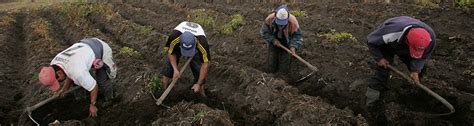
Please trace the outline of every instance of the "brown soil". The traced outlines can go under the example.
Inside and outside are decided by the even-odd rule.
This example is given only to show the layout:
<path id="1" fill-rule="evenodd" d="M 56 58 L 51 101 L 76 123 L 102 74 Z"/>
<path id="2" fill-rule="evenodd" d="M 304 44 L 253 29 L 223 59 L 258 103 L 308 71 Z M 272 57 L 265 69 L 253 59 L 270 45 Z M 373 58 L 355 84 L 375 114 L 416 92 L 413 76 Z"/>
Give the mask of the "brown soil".
<path id="1" fill-rule="evenodd" d="M 210 2 L 195 1 L 177 2 L 158 2 L 140 3 L 133 1 L 104 4 L 73 4 L 65 3 L 33 10 L 20 10 L 12 12 L 0 12 L 0 125 L 16 124 L 23 125 L 33 124 L 22 111 L 26 106 L 30 106 L 50 96 L 49 91 L 40 85 L 37 79 L 37 73 L 41 66 L 47 65 L 56 53 L 83 38 L 90 37 L 98 37 L 107 41 L 114 50 L 114 58 L 119 67 L 119 75 L 114 81 L 118 97 L 111 106 L 99 107 L 99 118 L 88 118 L 87 100 L 75 100 L 72 95 L 56 100 L 33 112 L 33 117 L 42 124 L 48 124 L 57 120 L 64 124 L 109 125 L 142 125 L 146 124 L 169 125 L 306 125 L 329 124 L 358 125 L 381 125 L 385 124 L 400 125 L 473 125 L 474 115 L 470 106 L 474 100 L 473 51 L 474 16 L 470 8 L 454 8 L 449 6 L 425 7 L 408 4 L 378 4 L 348 3 L 326 0 L 319 0 L 303 3 L 289 3 L 290 9 L 298 9 L 306 11 L 307 16 L 298 17 L 304 34 L 303 50 L 297 53 L 321 70 L 304 82 L 297 84 L 293 81 L 310 72 L 303 65 L 295 62 L 296 66 L 289 74 L 271 74 L 266 72 L 265 67 L 267 51 L 267 44 L 260 38 L 259 29 L 264 18 L 278 3 L 255 3 L 236 1 L 228 3 L 222 1 Z M 439 43 L 433 56 L 427 64 L 428 68 L 427 79 L 422 83 L 449 101 L 456 109 L 456 114 L 440 117 L 429 117 L 427 113 L 443 113 L 448 111 L 443 105 L 421 90 L 409 85 L 407 81 L 397 75 L 392 76 L 389 86 L 390 90 L 383 95 L 383 104 L 378 111 L 369 111 L 364 107 L 366 82 L 373 74 L 369 64 L 373 64 L 365 44 L 365 37 L 378 24 L 391 17 L 405 15 L 416 17 L 432 26 L 437 34 Z M 211 46 L 212 61 L 205 88 L 206 98 L 193 94 L 190 89 L 192 77 L 188 69 L 164 102 L 170 109 L 156 105 L 146 86 L 152 78 L 159 75 L 159 69 L 163 66 L 165 55 L 163 46 L 167 35 L 180 21 L 189 20 L 193 10 L 203 8 L 216 20 L 214 27 L 204 27 Z M 245 21 L 244 25 L 229 35 L 221 33 L 221 26 L 228 22 L 233 14 L 241 14 Z M 351 33 L 357 40 L 346 40 L 336 43 L 320 36 L 332 30 Z M 119 51 L 123 47 L 128 47 L 140 52 L 143 56 L 130 56 Z M 201 113 L 207 113 L 200 119 L 194 119 Z M 399 68 L 406 71 L 402 64 Z M 147 27 L 153 28 L 148 32 Z"/>

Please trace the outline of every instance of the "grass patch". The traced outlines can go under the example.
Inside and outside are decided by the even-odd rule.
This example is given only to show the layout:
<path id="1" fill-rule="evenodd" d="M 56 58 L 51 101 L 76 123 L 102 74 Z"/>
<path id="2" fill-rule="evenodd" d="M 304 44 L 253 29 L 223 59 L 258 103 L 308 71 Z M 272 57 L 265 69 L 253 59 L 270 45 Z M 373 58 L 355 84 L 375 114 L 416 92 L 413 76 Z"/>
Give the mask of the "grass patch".
<path id="1" fill-rule="evenodd" d="M 353 41 L 357 41 L 355 37 L 353 37 L 353 35 L 349 33 L 345 32 L 336 32 L 336 30 L 335 29 L 331 29 L 330 32 L 319 36 L 323 37 L 328 40 L 332 42 L 339 43 L 349 40 Z"/>
<path id="2" fill-rule="evenodd" d="M 214 17 L 210 16 L 207 12 L 206 9 L 194 9 L 196 10 L 192 10 L 192 14 L 187 16 L 189 17 L 191 21 L 199 24 L 204 27 L 210 27 L 210 28 L 214 27 L 215 22 Z"/>
<path id="3" fill-rule="evenodd" d="M 474 2 L 474 0 L 455 0 L 454 4 L 456 5 L 454 6 L 465 7 L 472 7 Z"/>
<path id="4" fill-rule="evenodd" d="M 138 26 L 138 33 L 141 35 L 145 35 L 143 36 L 148 35 L 153 31 L 153 27 L 149 26 Z"/>
<path id="5" fill-rule="evenodd" d="M 147 88 L 151 93 L 155 93 L 157 91 L 163 90 L 162 83 L 162 82 L 159 76 L 154 76 L 151 80 L 147 85 Z"/>
<path id="6" fill-rule="evenodd" d="M 296 17 L 306 17 L 307 16 L 306 11 L 300 10 L 291 10 L 290 13 L 291 14 L 295 16 Z"/>
<path id="7" fill-rule="evenodd" d="M 140 58 L 142 57 L 142 54 L 141 53 L 137 51 L 132 48 L 126 47 L 127 46 L 123 47 L 120 49 L 120 53 L 125 54 L 131 57 Z"/>
<path id="8" fill-rule="evenodd" d="M 240 14 L 236 14 L 232 16 L 232 20 L 226 24 L 224 25 L 222 33 L 223 32 L 225 34 L 230 34 L 235 30 L 239 28 L 239 27 L 243 25 L 244 21 L 243 23 L 243 16 L 240 15 Z"/>
<path id="9" fill-rule="evenodd" d="M 202 122 L 203 118 L 209 113 L 205 111 L 200 111 L 194 115 L 193 122 L 199 122 L 197 121 Z"/>
<path id="10" fill-rule="evenodd" d="M 82 5 L 86 4 L 86 0 L 76 0 L 75 3 L 75 4 Z"/>
<path id="11" fill-rule="evenodd" d="M 33 75 L 31 79 L 34 80 L 38 80 L 39 78 L 39 74 L 37 73 L 33 73 Z"/>
<path id="12" fill-rule="evenodd" d="M 30 28 L 32 28 L 32 33 L 38 35 L 42 37 L 44 37 L 48 36 L 49 32 L 49 27 L 51 24 L 50 22 L 43 18 L 40 18 L 35 20 L 30 24 Z"/>

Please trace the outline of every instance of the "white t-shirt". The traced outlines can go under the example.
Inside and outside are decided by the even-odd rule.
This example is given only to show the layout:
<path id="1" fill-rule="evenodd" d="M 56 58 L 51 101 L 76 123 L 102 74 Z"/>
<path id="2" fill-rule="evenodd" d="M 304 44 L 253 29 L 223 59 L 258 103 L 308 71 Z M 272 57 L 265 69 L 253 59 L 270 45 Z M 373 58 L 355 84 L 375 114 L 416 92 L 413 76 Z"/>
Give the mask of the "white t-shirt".
<path id="1" fill-rule="evenodd" d="M 86 44 L 82 43 L 76 43 L 70 47 L 55 56 L 55 58 L 51 61 L 50 65 L 57 65 L 61 67 L 65 72 L 65 73 L 68 77 L 74 81 L 74 83 L 80 86 L 89 91 L 92 91 L 93 89 L 96 85 L 96 81 L 89 72 L 92 66 L 95 56 L 92 49 Z"/>
<path id="2" fill-rule="evenodd" d="M 180 23 L 177 27 L 174 28 L 174 30 L 177 30 L 181 32 L 182 33 L 186 32 L 187 31 L 192 33 L 193 35 L 198 36 L 205 36 L 205 34 L 203 28 L 202 29 L 201 25 L 197 24 L 198 23 L 183 21 L 185 22 Z"/>

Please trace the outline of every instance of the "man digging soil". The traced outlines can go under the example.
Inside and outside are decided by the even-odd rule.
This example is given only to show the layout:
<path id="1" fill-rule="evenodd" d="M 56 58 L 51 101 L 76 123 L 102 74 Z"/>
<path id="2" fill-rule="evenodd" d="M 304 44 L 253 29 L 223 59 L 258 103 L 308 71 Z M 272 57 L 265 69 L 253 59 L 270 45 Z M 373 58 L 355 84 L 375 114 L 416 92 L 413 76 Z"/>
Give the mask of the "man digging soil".
<path id="1" fill-rule="evenodd" d="M 299 26 L 298 22 L 295 16 L 289 13 L 288 9 L 285 5 L 281 5 L 275 9 L 275 13 L 273 13 L 267 16 L 260 30 L 260 33 L 263 39 L 268 42 L 269 51 L 268 60 L 268 64 L 269 72 L 274 73 L 278 71 L 287 74 L 289 71 L 291 63 L 291 59 L 290 54 L 286 53 L 282 48 L 279 48 L 279 44 L 283 46 L 290 49 L 293 54 L 296 54 L 296 50 L 300 49 L 302 42 L 302 33 Z"/>
<path id="2" fill-rule="evenodd" d="M 210 54 L 209 47 L 204 31 L 200 25 L 196 23 L 190 22 L 184 22 L 180 23 L 171 33 L 167 41 L 165 46 L 168 47 L 166 64 L 161 70 L 163 89 L 167 89 L 170 84 L 171 80 L 177 80 L 181 75 L 178 66 L 180 56 L 192 58 L 190 65 L 194 78 L 192 88 L 193 92 L 199 93 L 204 96 L 204 86 L 206 75 L 207 75 L 210 58 Z M 154 91 L 156 96 L 160 96 L 159 91 Z"/>
<path id="3" fill-rule="evenodd" d="M 387 68 L 389 64 L 393 65 L 394 57 L 396 54 L 407 67 L 410 72 L 410 77 L 415 81 L 419 82 L 426 70 L 425 62 L 431 56 L 436 44 L 435 34 L 431 27 L 424 23 L 416 19 L 406 16 L 397 17 L 391 18 L 387 20 L 367 37 L 368 41 L 367 43 L 372 57 L 377 61 L 377 65 L 375 75 L 370 79 L 366 94 L 367 99 L 366 104 L 369 109 L 375 107 L 377 102 L 383 91 L 387 90 L 386 84 L 388 80 L 390 72 Z"/>
<path id="4" fill-rule="evenodd" d="M 112 50 L 108 44 L 97 38 L 87 38 L 89 39 L 84 39 L 68 48 L 55 56 L 55 58 L 51 61 L 50 65 L 42 68 L 39 74 L 39 79 L 42 84 L 54 92 L 58 92 L 62 98 L 73 83 L 76 84 L 90 92 L 89 116 L 96 117 L 97 113 L 96 100 L 100 89 L 100 94 L 104 95 L 104 104 L 110 104 L 114 96 L 112 86 L 109 80 L 115 78 L 116 74 L 116 67 L 112 57 Z M 90 72 L 91 68 L 95 70 L 95 80 Z M 83 94 L 79 94 L 75 94 L 76 99 L 80 99 Z M 65 82 L 61 90 L 59 90 L 60 86 L 59 83 L 65 81 Z"/>

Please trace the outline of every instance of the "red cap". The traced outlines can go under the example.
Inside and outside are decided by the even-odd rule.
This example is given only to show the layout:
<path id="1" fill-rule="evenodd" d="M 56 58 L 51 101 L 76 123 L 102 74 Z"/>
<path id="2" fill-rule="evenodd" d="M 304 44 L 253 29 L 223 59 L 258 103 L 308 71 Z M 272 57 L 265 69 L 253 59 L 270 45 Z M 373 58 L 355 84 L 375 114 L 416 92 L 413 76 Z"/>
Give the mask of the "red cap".
<path id="1" fill-rule="evenodd" d="M 51 91 L 58 91 L 60 86 L 58 80 L 56 79 L 56 75 L 54 69 L 50 66 L 48 67 L 43 67 L 40 72 L 39 75 L 39 81 L 45 86 L 49 87 Z"/>
<path id="2" fill-rule="evenodd" d="M 408 43 L 409 48 L 411 57 L 416 59 L 421 58 L 423 54 L 425 49 L 428 48 L 429 44 L 430 44 L 431 40 L 430 34 L 423 28 L 414 28 L 410 29 L 407 35 Z"/>

